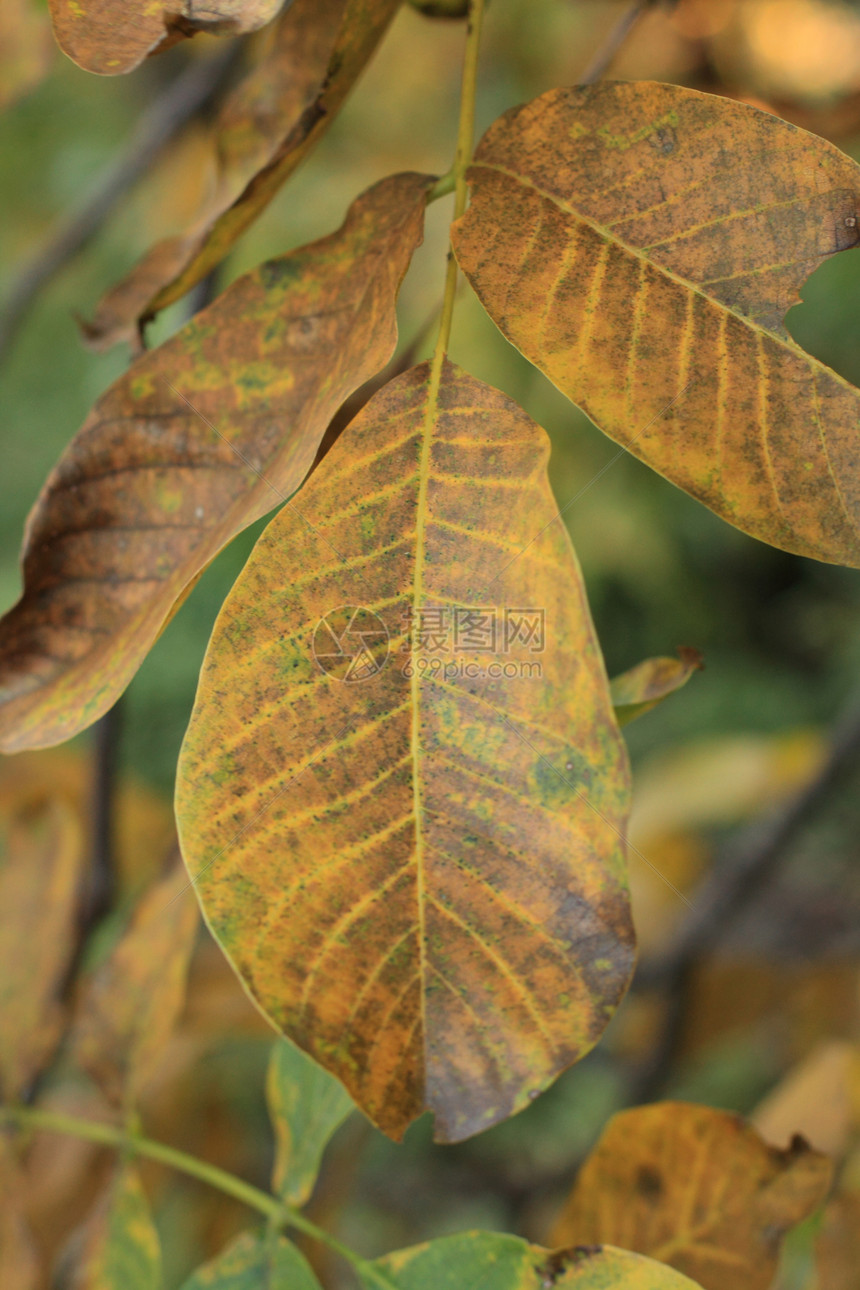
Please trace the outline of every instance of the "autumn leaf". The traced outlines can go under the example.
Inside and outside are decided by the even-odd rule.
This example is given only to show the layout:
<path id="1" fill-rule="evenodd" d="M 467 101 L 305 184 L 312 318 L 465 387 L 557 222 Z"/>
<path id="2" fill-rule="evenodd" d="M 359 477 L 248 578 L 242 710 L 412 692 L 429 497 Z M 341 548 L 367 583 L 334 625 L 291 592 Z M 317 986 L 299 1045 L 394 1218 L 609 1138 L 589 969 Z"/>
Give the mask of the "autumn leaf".
<path id="1" fill-rule="evenodd" d="M 352 1100 L 341 1085 L 318 1064 L 288 1041 L 280 1039 L 273 1047 L 267 1078 L 267 1100 L 276 1138 L 276 1150 L 273 1174 L 273 1190 L 288 1204 L 299 1208 L 309 1200 L 318 1175 L 323 1151 L 332 1135 L 354 1108 Z"/>
<path id="2" fill-rule="evenodd" d="M 41 1282 L 39 1261 L 22 1205 L 22 1184 L 20 1170 L 11 1145 L 4 1135 L 0 1134 L 0 1284 L 4 1290 L 37 1290 Z"/>
<path id="3" fill-rule="evenodd" d="M 830 562 L 860 566 L 858 456 L 859 391 L 793 343 L 781 321 L 810 272 L 824 257 L 857 244 L 860 168 L 832 145 L 752 107 L 672 85 L 620 83 L 554 91 L 501 117 L 484 136 L 471 171 L 473 202 L 454 233 L 457 256 L 479 296 L 504 334 L 612 438 L 744 532 L 786 550 Z"/>
<path id="4" fill-rule="evenodd" d="M 55 52 L 47 17 L 37 0 L 3 0 L 0 4 L 0 111 L 4 110 L 31 90 L 43 79 L 50 67 Z"/>
<path id="5" fill-rule="evenodd" d="M 184 1000 L 188 964 L 197 928 L 197 910 L 183 867 L 178 863 L 166 877 L 152 886 L 137 905 L 128 927 L 105 961 L 93 969 L 82 990 L 70 1043 L 72 1059 L 94 1078 L 108 1098 L 117 1105 L 133 1106 L 157 1066 Z"/>
<path id="6" fill-rule="evenodd" d="M 710 1290 L 767 1290 L 774 1278 L 782 1236 L 823 1203 L 831 1178 L 831 1162 L 797 1137 L 785 1151 L 767 1145 L 739 1116 L 707 1107 L 681 1103 L 665 1102 L 621 1112 L 612 1119 L 583 1168 L 551 1239 L 558 1242 L 611 1242 L 669 1264 Z"/>
<path id="7" fill-rule="evenodd" d="M 131 71 L 148 56 L 166 49 L 186 37 L 202 31 L 214 34 L 233 36 L 262 27 L 275 16 L 284 0 L 210 0 L 204 7 L 189 0 L 170 0 L 166 3 L 149 3 L 145 0 L 48 0 L 56 38 L 64 53 L 86 71 L 107 75 L 115 75 Z"/>
<path id="8" fill-rule="evenodd" d="M 703 669 L 702 655 L 695 649 L 683 647 L 678 650 L 678 658 L 662 657 L 648 659 L 611 680 L 610 693 L 619 725 L 623 726 L 650 711 L 671 694 L 685 685 L 695 671 Z"/>
<path id="9" fill-rule="evenodd" d="M 365 1290 L 471 1290 L 545 1290 L 553 1286 L 561 1290 L 696 1290 L 694 1282 L 663 1265 L 625 1250 L 587 1246 L 549 1251 L 512 1236 L 479 1232 L 467 1232 L 396 1252 L 374 1262 L 361 1280 Z"/>
<path id="10" fill-rule="evenodd" d="M 276 1235 L 269 1237 L 243 1233 L 216 1258 L 197 1270 L 183 1285 L 182 1290 L 320 1290 L 319 1283 L 305 1258 L 295 1246 L 284 1237 Z"/>
<path id="11" fill-rule="evenodd" d="M 421 238 L 428 178 L 408 173 L 381 181 L 355 202 L 339 232 L 292 253 L 267 262 L 238 281 L 162 346 L 141 358 L 101 398 L 48 481 L 28 521 L 24 555 L 24 596 L 0 623 L 0 749 L 11 751 L 63 741 L 98 718 L 125 688 L 188 584 L 233 536 L 293 493 L 309 469 L 327 424 L 344 399 L 385 364 L 396 344 L 395 300 L 400 281 Z"/>
<path id="12" fill-rule="evenodd" d="M 13 809 L 5 806 L 0 821 L 0 1068 L 0 1090 L 8 1101 L 20 1095 L 50 1059 L 61 1032 L 64 1017 L 59 999 L 75 948 L 77 916 L 84 856 L 81 829 L 70 807 L 61 800 L 44 799 Z"/>
<path id="13" fill-rule="evenodd" d="M 546 482 L 547 437 L 513 402 L 447 363 L 438 384 L 425 363 L 384 387 L 347 428 L 301 493 L 301 513 L 283 509 L 266 531 L 221 612 L 207 655 L 178 770 L 177 811 L 183 851 L 210 926 L 253 996 L 277 1026 L 341 1080 L 362 1109 L 395 1138 L 425 1108 L 433 1109 L 441 1140 L 464 1139 L 521 1108 L 597 1041 L 629 981 L 634 956 L 622 838 L 628 802 L 628 771 L 577 562 Z M 502 638 L 497 655 L 486 654 L 488 621 Z M 503 595 L 496 576 L 508 564 Z"/>
<path id="14" fill-rule="evenodd" d="M 217 171 L 213 193 L 197 220 L 187 231 L 155 243 L 135 268 L 103 297 L 91 322 L 83 324 L 84 335 L 98 349 L 123 340 L 138 343 L 140 323 L 182 296 L 220 262 L 236 240 L 265 207 L 326 130 L 387 29 L 401 0 L 293 0 L 277 23 L 270 46 L 255 69 L 242 81 L 225 102 L 214 128 L 212 142 Z"/>
<path id="15" fill-rule="evenodd" d="M 119 1165 L 109 1187 L 84 1229 L 84 1240 L 72 1283 L 72 1290 L 160 1290 L 161 1285 L 159 1240 L 151 1219 L 145 1195 L 137 1174 L 132 1165 Z"/>

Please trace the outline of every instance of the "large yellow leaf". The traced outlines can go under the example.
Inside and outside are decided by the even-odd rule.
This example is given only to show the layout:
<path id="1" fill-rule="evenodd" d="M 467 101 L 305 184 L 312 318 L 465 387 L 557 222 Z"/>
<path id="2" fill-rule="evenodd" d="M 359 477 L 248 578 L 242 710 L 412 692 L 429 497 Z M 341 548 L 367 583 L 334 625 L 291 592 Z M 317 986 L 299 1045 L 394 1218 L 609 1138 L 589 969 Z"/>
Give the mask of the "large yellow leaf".
<path id="1" fill-rule="evenodd" d="M 735 526 L 773 545 L 825 561 L 860 566 L 859 392 L 793 343 L 781 323 L 805 279 L 823 257 L 857 244 L 860 167 L 830 144 L 750 106 L 675 86 L 632 83 L 553 91 L 497 120 L 479 146 L 472 171 L 473 203 L 454 233 L 457 257 L 489 312 L 508 338 L 609 435 Z"/>
<path id="2" fill-rule="evenodd" d="M 85 70 L 105 75 L 114 75 L 131 71 L 150 54 L 158 52 L 199 31 L 228 35 L 251 31 L 263 26 L 275 16 L 283 0 L 208 0 L 203 6 L 190 0 L 76 0 L 48 0 L 56 38 L 64 53 Z"/>
<path id="3" fill-rule="evenodd" d="M 634 957 L 622 838 L 628 802 L 628 771 L 578 567 L 547 482 L 545 433 L 504 396 L 447 364 L 438 390 L 424 364 L 383 388 L 346 430 L 301 493 L 301 515 L 283 509 L 263 535 L 218 618 L 180 761 L 176 799 L 182 846 L 209 924 L 255 999 L 279 1027 L 342 1080 L 361 1108 L 395 1137 L 426 1107 L 435 1111 L 437 1136 L 448 1141 L 469 1136 L 519 1109 L 596 1042 L 627 985 Z M 505 602 L 494 605 L 492 579 L 511 552 L 545 526 L 507 580 Z"/>
<path id="4" fill-rule="evenodd" d="M 238 281 L 161 347 L 143 356 L 101 398 L 51 475 L 28 521 L 24 553 L 25 595 L 0 623 L 0 749 L 11 751 L 63 741 L 102 715 L 128 683 L 186 587 L 233 536 L 294 492 L 310 467 L 329 420 L 345 398 L 386 364 L 396 342 L 395 300 L 399 284 L 421 235 L 428 178 L 408 173 L 383 180 L 356 200 L 339 232 L 264 264 Z"/>
<path id="5" fill-rule="evenodd" d="M 294 0 L 277 23 L 271 43 L 258 64 L 226 101 L 213 128 L 212 143 L 216 173 L 212 194 L 190 229 L 155 243 L 133 270 L 103 297 L 91 322 L 84 324 L 85 335 L 99 349 L 120 340 L 137 341 L 140 323 L 182 296 L 220 262 L 233 244 L 264 208 L 326 130 L 387 29 L 401 0 Z"/>
<path id="6" fill-rule="evenodd" d="M 797 1137 L 785 1151 L 768 1145 L 736 1115 L 704 1106 L 667 1102 L 632 1109 L 614 1116 L 581 1172 L 551 1239 L 557 1242 L 613 1243 L 670 1264 L 709 1290 L 767 1290 L 774 1278 L 782 1236 L 822 1204 L 830 1184 L 831 1162 Z"/>
<path id="7" fill-rule="evenodd" d="M 47 1062 L 60 1036 L 64 1016 L 59 1000 L 76 946 L 78 909 L 84 857 L 82 831 L 73 811 L 63 800 L 45 799 L 22 803 L 20 810 L 1 802 L 0 824 L 0 1095 L 9 1101 L 19 1096 Z"/>

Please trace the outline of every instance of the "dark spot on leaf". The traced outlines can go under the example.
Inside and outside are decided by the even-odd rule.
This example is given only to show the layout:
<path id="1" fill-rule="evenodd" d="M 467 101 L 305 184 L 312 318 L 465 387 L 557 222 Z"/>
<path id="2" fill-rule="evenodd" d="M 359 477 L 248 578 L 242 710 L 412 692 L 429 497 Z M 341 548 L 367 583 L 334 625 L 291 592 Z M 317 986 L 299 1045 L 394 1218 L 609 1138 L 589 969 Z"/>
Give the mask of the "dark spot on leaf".
<path id="1" fill-rule="evenodd" d="M 658 1171 L 648 1165 L 644 1165 L 639 1168 L 636 1178 L 636 1188 L 641 1196 L 649 1200 L 655 1200 L 661 1196 L 663 1191 L 663 1181 Z"/>
<path id="2" fill-rule="evenodd" d="M 555 1286 L 561 1279 L 568 1269 L 602 1254 L 602 1245 L 582 1245 L 555 1251 L 535 1268 L 541 1287 L 548 1288 Z"/>

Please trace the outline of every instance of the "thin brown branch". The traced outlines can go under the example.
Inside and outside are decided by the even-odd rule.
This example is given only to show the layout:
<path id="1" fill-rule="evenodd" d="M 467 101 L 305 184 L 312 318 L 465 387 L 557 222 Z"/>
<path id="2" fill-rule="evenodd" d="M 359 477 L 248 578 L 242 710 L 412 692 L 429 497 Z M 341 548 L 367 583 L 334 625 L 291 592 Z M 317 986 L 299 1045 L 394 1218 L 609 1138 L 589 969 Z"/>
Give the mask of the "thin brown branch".
<path id="1" fill-rule="evenodd" d="M 659 988 L 666 996 L 667 1010 L 662 1029 L 647 1064 L 634 1079 L 633 1101 L 646 1101 L 663 1094 L 673 1069 L 688 1011 L 695 968 L 717 949 L 743 911 L 768 888 L 779 873 L 796 840 L 826 807 L 845 776 L 855 773 L 860 760 L 860 704 L 858 700 L 835 732 L 829 757 L 815 779 L 779 815 L 764 826 L 754 826 L 731 852 L 719 860 L 699 891 L 667 950 L 654 962 L 644 965 L 637 975 L 636 988 Z"/>
<path id="2" fill-rule="evenodd" d="M 0 360 L 2 358 L 40 292 L 98 233 L 121 199 L 149 168 L 160 153 L 192 118 L 205 109 L 227 83 L 241 48 L 241 43 L 231 42 L 226 48 L 206 60 L 194 60 L 142 115 L 125 152 L 106 168 L 81 206 L 57 224 L 45 242 L 13 282 L 0 309 Z"/>
<path id="3" fill-rule="evenodd" d="M 581 76 L 578 83 L 582 85 L 590 85 L 600 80 L 608 71 L 641 18 L 649 11 L 655 7 L 658 0 L 635 0 L 618 20 L 603 43 L 597 51 Z"/>

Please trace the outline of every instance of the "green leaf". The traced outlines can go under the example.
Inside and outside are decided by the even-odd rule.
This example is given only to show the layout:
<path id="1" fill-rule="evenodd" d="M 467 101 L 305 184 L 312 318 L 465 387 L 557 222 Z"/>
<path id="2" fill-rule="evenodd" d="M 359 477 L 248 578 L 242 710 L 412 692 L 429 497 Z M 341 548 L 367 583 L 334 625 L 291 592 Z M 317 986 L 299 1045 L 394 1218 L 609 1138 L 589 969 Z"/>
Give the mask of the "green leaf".
<path id="1" fill-rule="evenodd" d="M 74 1290 L 161 1290 L 161 1261 L 158 1237 L 151 1218 L 146 1197 L 135 1169 L 128 1164 L 118 1168 L 108 1189 L 84 1228 L 84 1241 L 74 1280 Z"/>
<path id="2" fill-rule="evenodd" d="M 244 1232 L 213 1260 L 198 1268 L 182 1286 L 182 1290 L 320 1290 L 319 1283 L 305 1258 L 291 1242 L 279 1235 L 259 1235 Z"/>
<path id="3" fill-rule="evenodd" d="M 316 1062 L 287 1040 L 280 1040 L 273 1046 L 267 1078 L 267 1100 L 276 1138 L 276 1150 L 273 1174 L 273 1189 L 288 1204 L 299 1207 L 310 1198 L 319 1170 L 323 1152 L 332 1135 L 354 1108 L 354 1103 L 342 1085 Z"/>
<path id="4" fill-rule="evenodd" d="M 683 647 L 678 650 L 679 658 L 663 657 L 647 659 L 610 681 L 610 693 L 619 725 L 623 726 L 650 711 L 670 695 L 685 685 L 695 671 L 702 669 L 704 665 L 700 652 L 694 649 Z"/>
<path id="5" fill-rule="evenodd" d="M 608 1290 L 695 1290 L 695 1283 L 664 1265 L 639 1255 L 610 1247 L 578 1247 L 551 1252 L 512 1236 L 469 1231 L 388 1255 L 372 1263 L 372 1272 L 361 1274 L 365 1290 L 472 1290 Z"/>
<path id="6" fill-rule="evenodd" d="M 635 952 L 623 845 L 629 790 L 626 750 L 616 725 L 580 570 L 547 480 L 548 437 L 505 396 L 447 362 L 440 372 L 423 363 L 382 388 L 339 438 L 296 500 L 269 525 L 224 604 L 209 646 L 178 769 L 176 805 L 182 848 L 210 927 L 255 999 L 277 1027 L 338 1077 L 367 1116 L 395 1137 L 424 1109 L 433 1109 L 440 1140 L 462 1140 L 522 1108 L 597 1042 L 631 979 Z"/>

